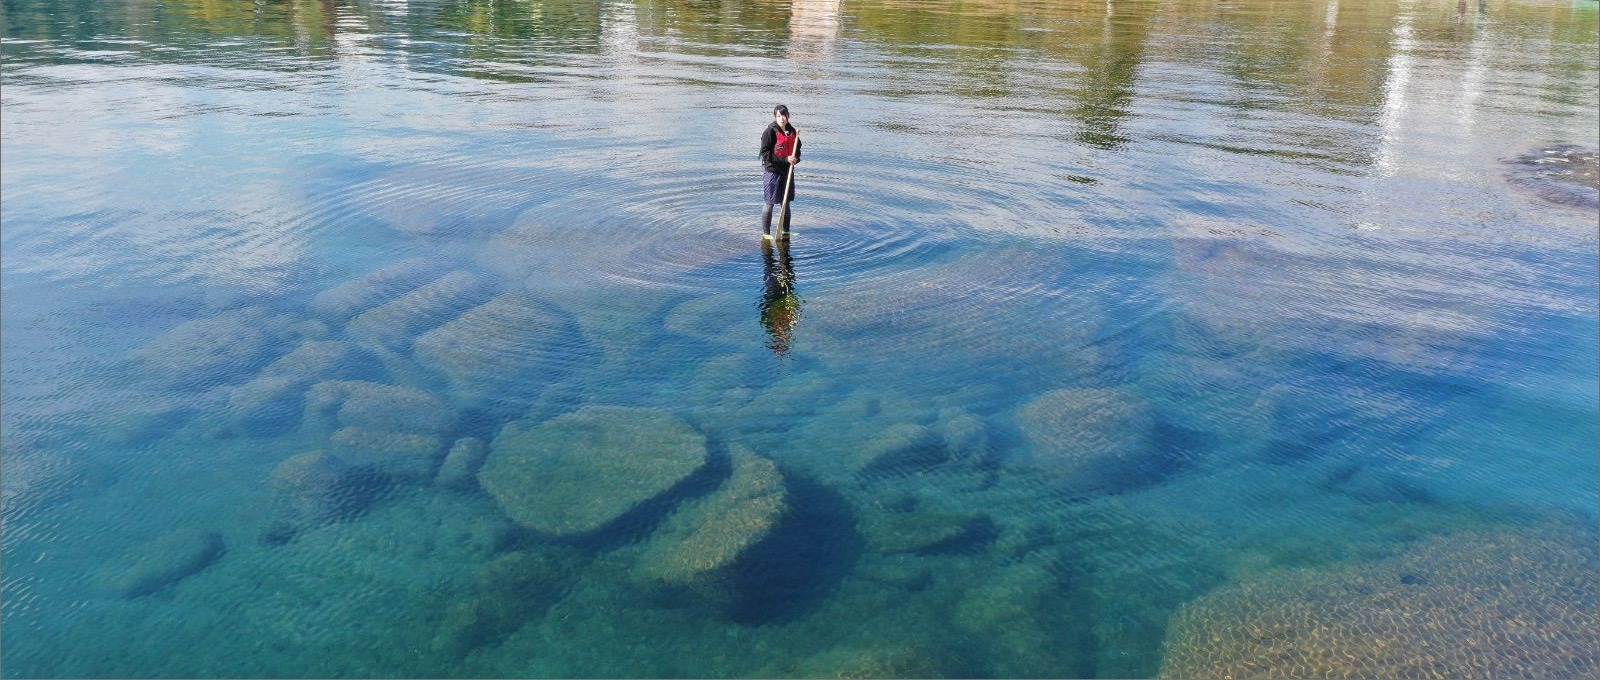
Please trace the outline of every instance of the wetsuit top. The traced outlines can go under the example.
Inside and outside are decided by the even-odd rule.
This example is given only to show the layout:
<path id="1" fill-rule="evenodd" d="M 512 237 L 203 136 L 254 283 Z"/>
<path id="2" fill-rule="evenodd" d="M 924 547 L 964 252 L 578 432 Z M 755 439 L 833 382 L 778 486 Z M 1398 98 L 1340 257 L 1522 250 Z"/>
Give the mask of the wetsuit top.
<path id="1" fill-rule="evenodd" d="M 786 173 L 790 164 L 785 160 L 790 154 L 791 144 L 794 150 L 793 155 L 800 157 L 801 142 L 797 137 L 797 130 L 791 125 L 785 130 L 780 130 L 775 121 L 764 131 L 761 142 L 760 155 L 764 169 L 775 174 Z"/>

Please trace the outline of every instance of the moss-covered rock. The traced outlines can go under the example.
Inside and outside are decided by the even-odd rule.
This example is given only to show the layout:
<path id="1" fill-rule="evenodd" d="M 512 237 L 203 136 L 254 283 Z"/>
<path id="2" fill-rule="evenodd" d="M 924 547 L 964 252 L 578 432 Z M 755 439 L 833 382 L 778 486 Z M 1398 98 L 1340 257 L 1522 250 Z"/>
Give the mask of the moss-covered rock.
<path id="1" fill-rule="evenodd" d="M 384 303 L 424 284 L 437 276 L 438 268 L 422 258 L 411 258 L 368 273 L 325 290 L 317 294 L 307 306 L 307 311 L 337 322 L 342 322 L 363 311 Z"/>
<path id="2" fill-rule="evenodd" d="M 959 512 L 874 509 L 863 510 L 858 519 L 857 529 L 871 549 L 884 554 L 937 552 L 944 548 L 961 544 L 989 523 L 983 515 Z"/>
<path id="3" fill-rule="evenodd" d="M 463 656 L 474 649 L 496 643 L 526 624 L 537 619 L 563 598 L 577 578 L 582 562 L 575 554 L 556 548 L 546 548 L 536 551 L 520 551 L 501 555 L 483 567 L 476 576 L 474 589 L 467 598 L 451 603 L 434 641 L 434 650 L 456 656 Z"/>
<path id="4" fill-rule="evenodd" d="M 939 417 L 939 430 L 945 449 L 952 459 L 977 462 L 989 458 L 989 439 L 987 427 L 982 419 L 963 409 L 956 407 L 941 409 Z"/>
<path id="5" fill-rule="evenodd" d="M 123 558 L 105 578 L 104 583 L 109 590 L 123 597 L 135 597 L 149 594 L 174 584 L 205 569 L 221 557 L 225 550 L 225 543 L 221 534 L 213 530 L 197 528 L 189 528 L 172 531 L 136 548 Z"/>
<path id="6" fill-rule="evenodd" d="M 1393 558 L 1324 569 L 1277 570 L 1256 574 L 1183 605 L 1169 625 L 1160 677 L 1593 677 L 1600 672 L 1600 624 L 1596 614 L 1597 591 L 1595 538 L 1592 529 L 1519 528 L 1502 531 L 1471 532 L 1429 538 Z"/>
<path id="7" fill-rule="evenodd" d="M 958 658 L 948 650 L 934 644 L 911 641 L 901 642 L 887 640 L 875 643 L 869 642 L 853 643 L 833 648 L 794 662 L 770 667 L 755 675 L 779 677 L 855 679 L 880 678 L 929 678 L 966 677 L 972 674 L 964 670 Z"/>
<path id="8" fill-rule="evenodd" d="M 469 272 L 453 271 L 432 282 L 408 292 L 393 300 L 363 312 L 352 319 L 346 327 L 346 332 L 355 337 L 373 341 L 391 349 L 401 349 L 408 346 L 423 331 L 440 326 L 487 299 L 491 292 L 484 281 Z"/>
<path id="9" fill-rule="evenodd" d="M 370 380 L 381 378 L 384 372 L 384 366 L 380 359 L 368 351 L 348 342 L 325 340 L 305 342 L 265 367 L 260 375 L 264 377 L 284 377 L 307 383 L 328 380 Z"/>
<path id="10" fill-rule="evenodd" d="M 476 475 L 478 470 L 488 455 L 488 447 L 483 441 L 476 438 L 464 438 L 456 441 L 445 458 L 435 478 L 435 485 L 446 488 L 463 489 L 477 487 Z"/>
<path id="11" fill-rule="evenodd" d="M 942 463 L 949 457 L 940 437 L 925 426 L 911 423 L 898 423 L 882 430 L 857 451 L 851 463 L 852 470 L 863 473 L 876 474 L 913 471 Z"/>
<path id="12" fill-rule="evenodd" d="M 368 475 L 323 451 L 312 451 L 288 458 L 275 467 L 269 479 L 272 502 L 271 515 L 263 538 L 270 543 L 283 543 L 301 531 L 352 516 L 362 511 L 374 499 L 375 489 Z"/>
<path id="13" fill-rule="evenodd" d="M 455 424 L 456 411 L 442 400 L 425 391 L 412 387 L 380 384 L 360 381 L 326 381 L 313 386 L 307 394 L 305 412 L 308 426 L 329 430 L 336 426 L 395 433 L 443 435 Z"/>
<path id="14" fill-rule="evenodd" d="M 1136 485 L 1156 472 L 1157 457 L 1152 442 L 1154 419 L 1145 400 L 1119 389 L 1058 389 L 1036 397 L 1018 410 L 1013 419 L 1025 442 L 1026 456 L 1024 464 L 1030 474 L 1042 476 L 1071 491 L 1086 493 L 1114 491 Z"/>
<path id="15" fill-rule="evenodd" d="M 957 606 L 954 618 L 955 625 L 991 649 L 989 672 L 998 677 L 1084 677 L 1093 674 L 1088 657 L 1093 612 L 1064 610 L 1061 595 L 1063 583 L 1055 566 L 1048 559 L 1034 558 L 1001 568 L 990 578 L 964 594 Z"/>
<path id="16" fill-rule="evenodd" d="M 784 378 L 757 392 L 736 411 L 735 418 L 746 431 L 783 431 L 795 426 L 808 416 L 813 415 L 827 403 L 838 399 L 836 382 L 817 373 L 808 373 Z"/>
<path id="17" fill-rule="evenodd" d="M 507 424 L 493 441 L 490 455 L 478 474 L 479 482 L 514 520 L 528 528 L 562 536 L 595 532 L 644 502 L 663 494 L 707 463 L 705 439 L 676 417 L 661 411 L 594 406 L 538 424 L 515 422 Z"/>
<path id="18" fill-rule="evenodd" d="M 235 432 L 254 435 L 274 434 L 295 426 L 302 415 L 307 387 L 316 381 L 376 377 L 383 373 L 382 364 L 375 356 L 349 343 L 334 341 L 312 341 L 304 344 L 265 367 L 258 376 L 237 388 L 229 396 L 228 408 Z"/>
<path id="19" fill-rule="evenodd" d="M 351 390 L 338 410 L 337 419 L 344 426 L 403 433 L 440 434 L 449 430 L 455 422 L 455 410 L 433 395 L 418 389 L 400 386 L 375 386 Z"/>
<path id="20" fill-rule="evenodd" d="M 395 432 L 355 427 L 347 427 L 334 432 L 330 439 L 330 452 L 341 460 L 351 465 L 392 477 L 410 480 L 427 480 L 432 478 L 444 453 L 445 441 L 437 435 Z"/>
<path id="21" fill-rule="evenodd" d="M 303 410 L 305 384 L 292 378 L 279 376 L 260 376 L 233 390 L 229 397 L 228 410 L 233 429 L 239 433 L 251 435 L 267 435 L 290 429 L 298 422 Z"/>
<path id="22" fill-rule="evenodd" d="M 720 573 L 729 568 L 749 549 L 771 534 L 787 512 L 787 494 L 781 474 L 773 463 L 734 443 L 730 447 L 731 475 L 716 491 L 704 498 L 688 503 L 671 515 L 652 536 L 634 570 L 635 577 L 644 582 L 683 586 L 711 585 Z"/>
<path id="23" fill-rule="evenodd" d="M 134 351 L 132 355 L 142 374 L 165 385 L 188 388 L 200 388 L 236 382 L 257 371 L 270 360 L 294 346 L 292 341 L 304 335 L 305 327 L 292 317 L 274 314 L 261 307 L 248 307 L 182 323 Z"/>
<path id="24" fill-rule="evenodd" d="M 444 375 L 458 392 L 476 397 L 500 399 L 532 396 L 565 373 L 575 361 L 582 361 L 586 356 L 582 334 L 573 322 L 554 306 L 541 303 L 527 294 L 514 292 L 499 295 L 419 337 L 413 347 L 414 356 L 420 364 Z"/>

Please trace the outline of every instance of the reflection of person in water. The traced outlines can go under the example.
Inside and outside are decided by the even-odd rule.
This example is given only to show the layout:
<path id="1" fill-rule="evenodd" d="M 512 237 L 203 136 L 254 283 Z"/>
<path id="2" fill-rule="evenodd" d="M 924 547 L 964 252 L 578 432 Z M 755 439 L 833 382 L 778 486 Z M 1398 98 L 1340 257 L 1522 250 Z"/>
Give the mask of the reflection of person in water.
<path id="1" fill-rule="evenodd" d="M 764 264 L 764 290 L 760 310 L 760 319 L 769 336 L 768 346 L 778 355 L 784 355 L 789 349 L 793 330 L 801 316 L 801 299 L 794 289 L 794 271 L 789 249 L 789 244 L 785 241 L 774 242 L 763 240 L 762 249 Z"/>

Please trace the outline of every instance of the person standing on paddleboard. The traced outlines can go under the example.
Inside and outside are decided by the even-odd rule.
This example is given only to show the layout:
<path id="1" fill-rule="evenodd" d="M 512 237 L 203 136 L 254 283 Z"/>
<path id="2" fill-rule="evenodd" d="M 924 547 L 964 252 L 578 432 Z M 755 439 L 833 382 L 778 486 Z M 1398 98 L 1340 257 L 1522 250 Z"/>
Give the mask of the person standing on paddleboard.
<path id="1" fill-rule="evenodd" d="M 775 204 L 781 204 L 781 234 L 778 238 L 787 239 L 789 235 L 790 217 L 790 203 L 794 198 L 793 167 L 799 163 L 801 146 L 797 131 L 789 122 L 789 111 L 785 105 L 779 104 L 773 108 L 773 121 L 763 133 L 761 140 L 760 155 L 763 166 L 763 193 L 765 205 L 762 215 L 763 239 L 772 239 L 772 212 Z"/>

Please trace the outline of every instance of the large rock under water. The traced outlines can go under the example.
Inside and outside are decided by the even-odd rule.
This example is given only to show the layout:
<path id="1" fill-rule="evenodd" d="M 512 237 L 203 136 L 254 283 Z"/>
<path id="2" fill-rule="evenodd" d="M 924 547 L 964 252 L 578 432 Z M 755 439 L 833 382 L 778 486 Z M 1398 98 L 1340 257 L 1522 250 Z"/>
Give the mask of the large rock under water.
<path id="1" fill-rule="evenodd" d="M 1589 528 L 1568 536 L 1551 531 L 1522 529 L 1441 536 L 1427 539 L 1396 556 L 1376 562 L 1315 570 L 1278 570 L 1254 575 L 1184 605 L 1171 620 L 1160 677 L 1174 678 L 1227 677 L 1526 677 L 1530 678 L 1595 677 L 1600 671 L 1600 622 L 1596 613 L 1597 594 L 1595 537 Z"/>
<path id="2" fill-rule="evenodd" d="M 512 519 L 527 528 L 561 537 L 597 531 L 645 502 L 662 495 L 702 467 L 707 462 L 706 439 L 676 417 L 661 411 L 615 407 L 591 406 L 540 424 L 518 421 L 507 424 L 492 443 L 489 457 L 478 473 L 478 480 Z"/>
<path id="3" fill-rule="evenodd" d="M 446 612 L 434 643 L 435 650 L 461 657 L 477 648 L 496 643 L 519 628 L 535 620 L 565 596 L 581 571 L 581 562 L 575 554 L 558 548 L 547 547 L 538 551 L 519 551 L 500 555 L 477 572 L 473 590 L 467 598 L 454 601 Z"/>
<path id="4" fill-rule="evenodd" d="M 1592 209 L 1600 206 L 1600 151 L 1576 145 L 1558 145 L 1524 154 L 1507 161 L 1506 177 L 1510 183 L 1531 192 L 1542 199 L 1559 204 Z"/>
<path id="5" fill-rule="evenodd" d="M 987 516 L 963 512 L 901 510 L 894 508 L 865 508 L 860 513 L 856 527 L 868 547 L 877 552 L 886 554 L 907 553 L 937 553 L 947 548 L 957 547 L 986 526 Z"/>
<path id="6" fill-rule="evenodd" d="M 574 360 L 585 357 L 582 335 L 573 322 L 553 306 L 541 303 L 525 293 L 513 292 L 497 296 L 419 337 L 413 347 L 414 356 L 420 364 L 444 375 L 458 391 L 476 397 L 487 398 L 530 397 L 561 375 Z"/>
<path id="7" fill-rule="evenodd" d="M 413 258 L 398 262 L 331 287 L 317 294 L 306 307 L 308 312 L 342 323 L 358 313 L 384 303 L 420 286 L 437 277 L 439 268 L 421 258 Z"/>
<path id="8" fill-rule="evenodd" d="M 1063 603 L 1062 592 L 1067 586 L 1059 568 L 1047 554 L 1037 556 L 1000 568 L 980 585 L 966 592 L 956 607 L 953 621 L 957 627 L 985 645 L 992 652 L 990 672 L 999 677 L 1085 677 L 1093 674 L 1088 654 L 1092 647 L 1089 633 L 1092 617 L 1089 612 L 1074 611 Z"/>
<path id="9" fill-rule="evenodd" d="M 492 291 L 482 279 L 466 271 L 453 271 L 434 281 L 410 291 L 393 300 L 363 312 L 352 319 L 346 327 L 346 332 L 354 337 L 373 341 L 391 349 L 401 349 L 408 346 L 422 332 L 445 323 L 488 298 Z"/>
<path id="10" fill-rule="evenodd" d="M 335 341 L 312 341 L 304 344 L 265 367 L 258 376 L 233 391 L 229 398 L 228 407 L 234 428 L 245 434 L 271 434 L 295 426 L 302 414 L 307 387 L 319 381 L 350 379 L 370 379 L 383 377 L 384 369 L 377 357 L 353 344 Z"/>
<path id="11" fill-rule="evenodd" d="M 731 474 L 721 487 L 707 497 L 688 503 L 670 516 L 652 536 L 634 571 L 635 578 L 677 586 L 697 586 L 716 580 L 716 575 L 730 567 L 748 550 L 773 532 L 787 510 L 787 495 L 782 476 L 772 461 L 757 456 L 741 445 L 733 444 L 730 448 Z"/>
<path id="12" fill-rule="evenodd" d="M 487 444 L 480 439 L 468 437 L 457 440 L 445 458 L 435 477 L 435 485 L 444 488 L 465 490 L 477 487 L 476 474 L 488 454 Z"/>
<path id="13" fill-rule="evenodd" d="M 375 497 L 377 488 L 370 475 L 323 451 L 312 451 L 290 457 L 276 466 L 269 479 L 272 504 L 267 526 L 263 538 L 270 543 L 283 543 L 304 530 L 350 517 L 364 510 Z"/>
<path id="14" fill-rule="evenodd" d="M 441 399 L 419 388 L 360 381 L 325 381 L 311 387 L 306 398 L 306 421 L 309 426 L 325 429 L 342 427 L 401 433 L 441 435 L 447 432 L 456 421 L 456 411 Z"/>
<path id="15" fill-rule="evenodd" d="M 293 346 L 292 339 L 316 334 L 317 329 L 286 315 L 279 315 L 259 307 L 248 307 L 182 323 L 135 350 L 132 355 L 144 375 L 161 383 L 177 387 L 198 388 L 233 382 L 256 371 L 280 353 Z"/>
<path id="16" fill-rule="evenodd" d="M 359 427 L 346 427 L 333 433 L 329 440 L 329 449 L 332 454 L 348 464 L 393 478 L 415 481 L 429 480 L 433 477 L 445 454 L 446 441 L 437 435 L 376 430 Z"/>
<path id="17" fill-rule="evenodd" d="M 186 528 L 172 531 L 134 549 L 104 578 L 104 585 L 118 595 L 129 598 L 150 594 L 174 584 L 205 569 L 221 557 L 225 549 L 225 543 L 221 534 L 213 530 L 198 528 Z"/>
<path id="18" fill-rule="evenodd" d="M 1024 439 L 1027 457 L 1022 464 L 1030 473 L 1040 475 L 1070 491 L 1086 493 L 1115 491 L 1137 483 L 1153 472 L 1152 465 L 1156 460 L 1152 438 L 1154 419 L 1148 406 L 1142 398 L 1122 390 L 1084 388 L 1055 390 L 1034 398 L 1016 412 L 1014 420 Z"/>

